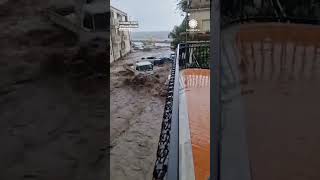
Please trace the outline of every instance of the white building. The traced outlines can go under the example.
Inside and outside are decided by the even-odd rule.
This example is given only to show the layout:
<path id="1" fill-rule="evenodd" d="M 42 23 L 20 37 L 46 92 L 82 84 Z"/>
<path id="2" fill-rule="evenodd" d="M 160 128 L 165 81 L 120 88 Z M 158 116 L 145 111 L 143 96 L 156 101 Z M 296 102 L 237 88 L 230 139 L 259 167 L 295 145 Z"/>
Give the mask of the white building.
<path id="1" fill-rule="evenodd" d="M 110 59 L 110 63 L 117 60 L 122 57 L 123 57 L 129 53 L 131 49 L 131 47 L 130 32 L 127 30 L 119 30 L 119 22 L 122 21 L 128 21 L 128 17 L 127 13 L 124 12 L 111 6 L 110 13 Z"/>

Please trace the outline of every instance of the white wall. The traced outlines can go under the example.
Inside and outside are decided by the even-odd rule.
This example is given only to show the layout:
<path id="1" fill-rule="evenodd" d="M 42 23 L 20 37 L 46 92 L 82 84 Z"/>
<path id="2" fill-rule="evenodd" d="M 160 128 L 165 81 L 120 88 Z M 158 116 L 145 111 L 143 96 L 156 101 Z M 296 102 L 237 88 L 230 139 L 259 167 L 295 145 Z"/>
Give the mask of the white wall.
<path id="1" fill-rule="evenodd" d="M 115 61 L 129 53 L 131 50 L 130 39 L 130 35 L 129 31 L 120 31 L 120 33 L 117 32 L 119 31 L 115 28 L 117 27 L 111 27 L 111 32 L 110 30 L 111 36 L 111 40 L 110 44 L 111 44 L 113 50 L 113 54 L 112 61 Z M 114 13 L 113 19 L 115 19 L 115 21 L 124 20 L 127 15 L 114 9 L 111 9 L 111 13 Z M 117 14 L 118 12 L 121 16 L 121 19 L 117 19 Z M 124 47 L 121 47 L 121 45 L 123 42 Z M 126 38 L 123 37 L 125 36 Z M 111 62 L 111 57 L 110 60 Z M 111 53 L 110 54 L 111 56 Z"/>

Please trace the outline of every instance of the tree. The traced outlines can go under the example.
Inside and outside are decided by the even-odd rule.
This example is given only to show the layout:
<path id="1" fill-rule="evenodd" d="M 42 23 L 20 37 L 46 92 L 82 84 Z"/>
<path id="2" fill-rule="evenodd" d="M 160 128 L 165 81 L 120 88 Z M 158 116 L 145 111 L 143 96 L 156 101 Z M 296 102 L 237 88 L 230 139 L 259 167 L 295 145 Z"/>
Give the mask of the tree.
<path id="1" fill-rule="evenodd" d="M 175 26 L 171 32 L 170 32 L 168 37 L 173 39 L 172 43 L 170 44 L 175 48 L 176 48 L 178 44 L 184 41 L 185 38 L 186 37 L 181 34 L 185 32 L 186 32 L 186 18 L 184 18 L 184 19 L 180 25 L 179 26 Z M 188 8 L 188 1 L 190 0 L 178 0 L 177 5 L 177 9 L 181 12 L 186 12 Z"/>
<path id="2" fill-rule="evenodd" d="M 169 38 L 172 38 L 173 40 L 171 44 L 174 48 L 176 48 L 178 44 L 184 41 L 185 36 L 182 35 L 182 33 L 186 32 L 186 18 L 185 18 L 182 23 L 178 26 L 175 26 L 173 30 L 169 33 Z"/>
<path id="3" fill-rule="evenodd" d="M 188 7 L 188 0 L 178 0 L 177 7 L 177 9 L 183 12 L 187 12 L 186 11 Z"/>

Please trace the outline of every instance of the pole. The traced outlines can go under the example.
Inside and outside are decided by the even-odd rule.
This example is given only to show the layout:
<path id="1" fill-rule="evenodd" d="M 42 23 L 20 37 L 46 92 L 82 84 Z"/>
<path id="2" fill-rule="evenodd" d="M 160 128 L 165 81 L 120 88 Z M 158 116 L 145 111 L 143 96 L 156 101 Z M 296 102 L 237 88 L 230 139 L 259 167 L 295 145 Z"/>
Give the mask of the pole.
<path id="1" fill-rule="evenodd" d="M 185 38 L 185 43 L 187 43 L 187 33 L 188 21 L 189 17 L 188 19 L 188 10 L 186 13 L 186 20 L 185 18 L 186 23 L 185 21 L 186 24 L 185 27 L 186 25 L 185 30 L 185 35 L 186 33 Z"/>
<path id="2" fill-rule="evenodd" d="M 210 63 L 211 63 L 210 67 L 211 71 L 210 86 L 210 113 L 210 149 L 211 153 L 210 158 L 210 176 L 211 180 L 221 180 L 220 174 L 221 156 L 221 101 L 220 103 L 221 96 L 221 69 L 220 46 L 220 30 L 221 26 L 220 17 L 220 0 L 211 0 L 211 6 L 210 19 L 212 19 L 211 28 L 212 29 L 211 34 L 212 38 L 210 42 L 210 58 L 211 56 Z"/>

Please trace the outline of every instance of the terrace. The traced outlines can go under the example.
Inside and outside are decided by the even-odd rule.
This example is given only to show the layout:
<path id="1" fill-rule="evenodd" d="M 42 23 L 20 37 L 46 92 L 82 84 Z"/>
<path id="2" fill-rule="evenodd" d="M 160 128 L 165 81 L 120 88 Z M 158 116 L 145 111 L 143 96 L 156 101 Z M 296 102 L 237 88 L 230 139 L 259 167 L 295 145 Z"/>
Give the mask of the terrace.
<path id="1" fill-rule="evenodd" d="M 315 20 L 284 16 L 246 17 L 224 21 L 220 32 L 220 11 L 215 11 L 214 28 L 212 34 L 215 39 L 211 46 L 207 43 L 180 43 L 176 51 L 177 56 L 173 64 L 164 115 L 153 179 L 208 179 L 212 168 L 216 174 L 211 175 L 214 179 L 241 180 L 256 179 L 260 180 L 303 179 L 307 178 L 314 179 L 320 179 L 319 167 L 320 157 L 317 152 L 320 148 L 318 139 L 320 135 L 318 130 L 320 113 L 317 109 L 320 104 L 318 100 L 320 88 L 319 82 L 320 68 L 319 58 L 320 54 L 320 29 Z M 213 146 L 215 154 L 212 163 L 214 167 L 210 167 L 210 150 Z M 209 86 L 214 94 L 210 95 Z M 216 137 L 210 138 L 213 133 Z M 208 129 L 214 127 L 212 132 Z M 209 57 L 211 47 L 211 59 Z M 215 65 L 210 67 L 211 62 Z"/>

